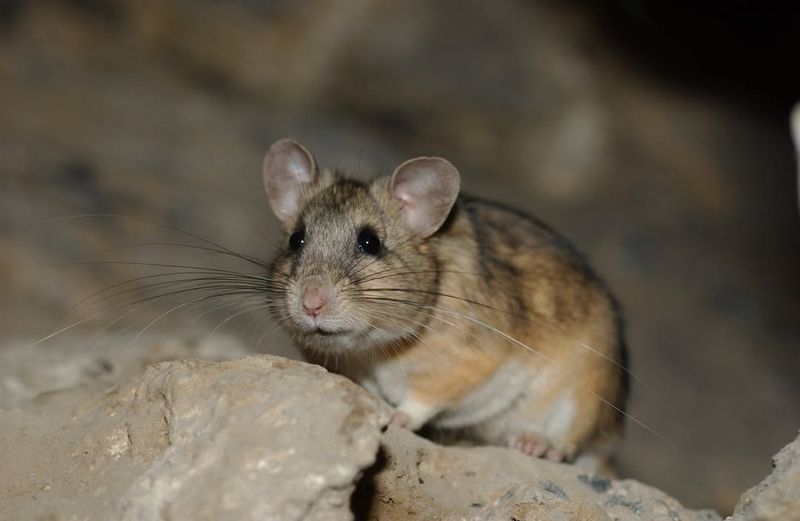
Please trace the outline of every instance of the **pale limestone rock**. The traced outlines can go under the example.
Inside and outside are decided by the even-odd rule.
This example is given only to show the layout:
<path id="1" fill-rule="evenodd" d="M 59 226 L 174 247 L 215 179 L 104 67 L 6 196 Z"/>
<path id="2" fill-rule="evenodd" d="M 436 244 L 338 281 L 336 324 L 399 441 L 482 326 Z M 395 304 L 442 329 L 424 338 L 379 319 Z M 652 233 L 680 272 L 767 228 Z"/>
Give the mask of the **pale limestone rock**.
<path id="1" fill-rule="evenodd" d="M 273 356 L 253 356 L 226 362 L 191 360 L 159 363 L 127 384 L 110 390 L 69 411 L 58 402 L 70 391 L 55 392 L 27 410 L 5 411 L 0 434 L 0 459 L 5 467 L 0 478 L 0 519 L 101 519 L 148 520 L 174 519 L 211 520 L 351 520 L 349 499 L 361 470 L 373 462 L 379 446 L 381 428 L 389 419 L 383 405 L 354 384 L 319 367 Z"/>
<path id="2" fill-rule="evenodd" d="M 48 361 L 17 349 L 16 369 L 0 371 L 3 381 L 15 381 L 25 392 L 0 403 L 0 519 L 64 521 L 119 519 L 128 521 L 191 520 L 448 520 L 719 521 L 715 512 L 689 510 L 663 492 L 633 480 L 611 480 L 578 467 L 525 457 L 510 449 L 495 447 L 444 447 L 393 426 L 383 430 L 391 414 L 387 406 L 350 381 L 312 365 L 274 356 L 252 356 L 230 360 L 187 360 L 155 363 L 141 373 L 145 362 L 189 354 L 223 359 L 244 352 L 244 347 L 228 339 L 209 339 L 207 344 L 177 339 L 145 342 L 146 349 L 127 351 L 127 340 L 118 337 L 79 357 L 79 341 L 63 342 L 66 350 Z M 800 520 L 800 438 L 776 455 L 773 474 L 742 497 L 733 521 Z M 89 371 L 99 357 L 111 361 L 114 371 Z"/>
<path id="3" fill-rule="evenodd" d="M 141 373 L 147 365 L 163 361 L 190 358 L 221 360 L 243 357 L 250 353 L 237 339 L 224 335 L 200 335 L 196 337 L 156 334 L 150 335 L 126 335 L 113 334 L 104 336 L 100 335 L 70 337 L 58 334 L 51 342 L 33 342 L 29 340 L 6 341 L 0 348 L 0 409 L 4 409 L 23 406 L 40 394 L 80 387 L 89 392 L 98 392 L 115 384 L 122 383 Z"/>
<path id="4" fill-rule="evenodd" d="M 789 521 L 800 520 L 800 436 L 791 443 L 782 449 L 773 459 L 773 471 L 767 478 L 744 494 L 737 505 L 734 514 L 731 519 L 735 521 Z"/>
<path id="5" fill-rule="evenodd" d="M 372 495 L 370 506 L 364 506 L 363 517 L 370 520 L 439 519 L 445 520 L 518 521 L 558 521 L 562 520 L 605 521 L 649 520 L 654 521 L 716 521 L 721 518 L 712 511 L 690 511 L 661 491 L 632 480 L 612 480 L 589 473 L 575 465 L 567 465 L 526 457 L 509 449 L 492 447 L 445 447 L 434 444 L 411 433 L 390 427 L 384 436 L 383 449 L 376 466 L 357 490 L 357 505 Z"/>

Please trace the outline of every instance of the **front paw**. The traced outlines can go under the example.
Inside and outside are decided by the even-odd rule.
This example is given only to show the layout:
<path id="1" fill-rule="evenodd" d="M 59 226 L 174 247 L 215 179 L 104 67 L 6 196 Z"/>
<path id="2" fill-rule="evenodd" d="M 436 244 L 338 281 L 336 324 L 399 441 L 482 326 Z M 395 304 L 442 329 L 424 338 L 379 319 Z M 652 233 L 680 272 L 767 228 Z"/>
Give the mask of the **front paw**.
<path id="1" fill-rule="evenodd" d="M 390 425 L 392 425 L 405 429 L 409 428 L 411 421 L 409 414 L 401 410 L 395 410 L 392 415 L 390 422 Z"/>
<path id="2" fill-rule="evenodd" d="M 413 431 L 417 431 L 439 412 L 442 409 L 437 405 L 424 402 L 411 398 L 407 398 L 398 405 L 392 417 L 391 423 L 400 427 Z"/>

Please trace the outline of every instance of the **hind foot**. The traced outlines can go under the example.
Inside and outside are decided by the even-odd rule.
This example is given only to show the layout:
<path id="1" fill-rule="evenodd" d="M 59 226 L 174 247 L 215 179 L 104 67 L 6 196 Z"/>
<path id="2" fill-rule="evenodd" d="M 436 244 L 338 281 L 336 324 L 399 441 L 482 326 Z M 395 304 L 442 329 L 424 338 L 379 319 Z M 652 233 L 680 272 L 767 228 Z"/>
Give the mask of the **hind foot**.
<path id="1" fill-rule="evenodd" d="M 546 438 L 532 433 L 523 433 L 510 436 L 508 442 L 508 446 L 525 454 L 530 456 L 547 459 L 551 461 L 560 462 L 565 460 L 567 455 L 565 451 L 553 446 Z"/>

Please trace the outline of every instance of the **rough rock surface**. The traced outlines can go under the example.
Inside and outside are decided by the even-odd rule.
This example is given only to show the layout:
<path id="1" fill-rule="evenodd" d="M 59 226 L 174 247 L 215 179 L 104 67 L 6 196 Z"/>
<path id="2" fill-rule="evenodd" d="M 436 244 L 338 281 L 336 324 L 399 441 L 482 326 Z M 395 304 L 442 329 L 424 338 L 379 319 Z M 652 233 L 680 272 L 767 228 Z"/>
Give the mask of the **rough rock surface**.
<path id="1" fill-rule="evenodd" d="M 721 518 L 713 511 L 690 511 L 661 491 L 632 480 L 613 480 L 587 472 L 577 466 L 560 464 L 521 456 L 509 449 L 493 447 L 443 447 L 405 431 L 390 426 L 384 437 L 381 455 L 373 471 L 360 486 L 356 497 L 371 496 L 372 501 L 362 514 L 369 520 L 410 520 L 414 519 L 439 520 L 564 520 L 607 521 L 614 520 L 713 521 Z"/>
<path id="2" fill-rule="evenodd" d="M 775 521 L 800 520 L 800 436 L 791 443 L 782 449 L 773 459 L 773 472 L 759 484 L 744 494 L 737 505 L 733 518 L 736 521 Z"/>
<path id="3" fill-rule="evenodd" d="M 63 407 L 71 392 L 67 390 L 43 395 L 27 410 L 4 411 L 0 431 L 0 456 L 4 469 L 0 476 L 0 519 L 248 520 L 350 520 L 349 500 L 359 473 L 373 462 L 379 446 L 381 427 L 389 419 L 380 402 L 349 381 L 318 367 L 273 356 L 255 356 L 224 362 L 192 360 L 158 363 L 125 385 L 116 387 L 74 408 Z"/>
<path id="4" fill-rule="evenodd" d="M 189 354 L 220 359 L 241 356 L 242 346 L 228 338 L 148 340 L 137 350 L 124 349 L 130 340 L 117 337 L 88 350 L 77 340 L 60 340 L 63 348 L 48 366 L 30 347 L 6 347 L 6 363 L 15 355 L 18 371 L 0 370 L 3 387 L 0 414 L 0 519 L 61 521 L 89 519 L 158 520 L 177 519 L 208 520 L 332 520 L 345 519 L 372 520 L 619 520 L 712 521 L 721 519 L 714 511 L 691 511 L 661 491 L 632 480 L 611 480 L 577 467 L 523 457 L 510 449 L 491 447 L 444 447 L 388 424 L 389 408 L 356 385 L 317 366 L 266 355 L 224 360 L 159 361 Z M 800 488 L 800 438 L 775 457 L 775 472 L 741 499 L 735 520 L 795 520 Z M 141 372 L 144 361 L 157 362 Z M 58 363 L 63 356 L 72 363 Z"/>
<path id="5" fill-rule="evenodd" d="M 32 344 L 25 341 L 8 342 L 0 348 L 0 410 L 24 406 L 39 395 L 62 390 L 80 388 L 88 395 L 99 392 L 115 384 L 125 383 L 131 378 L 142 373 L 149 364 L 179 359 L 192 358 L 223 360 L 242 357 L 252 353 L 233 337 L 221 335 L 202 335 L 194 337 L 156 334 L 143 336 L 121 335 L 64 338 L 60 335 L 56 346 L 45 343 Z"/>

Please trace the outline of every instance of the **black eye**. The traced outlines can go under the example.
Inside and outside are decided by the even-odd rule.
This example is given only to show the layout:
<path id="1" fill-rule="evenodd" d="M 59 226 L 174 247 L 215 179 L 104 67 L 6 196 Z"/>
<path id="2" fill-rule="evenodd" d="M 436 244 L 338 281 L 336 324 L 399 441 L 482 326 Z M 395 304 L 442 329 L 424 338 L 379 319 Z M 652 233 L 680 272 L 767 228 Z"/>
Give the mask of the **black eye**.
<path id="1" fill-rule="evenodd" d="M 371 255 L 376 255 L 380 252 L 381 246 L 380 241 L 376 234 L 369 228 L 364 228 L 359 232 L 358 239 L 358 249 L 362 252 Z"/>
<path id="2" fill-rule="evenodd" d="M 299 230 L 291 234 L 289 238 L 289 247 L 293 252 L 297 252 L 304 244 L 305 239 L 305 235 L 304 230 Z"/>

